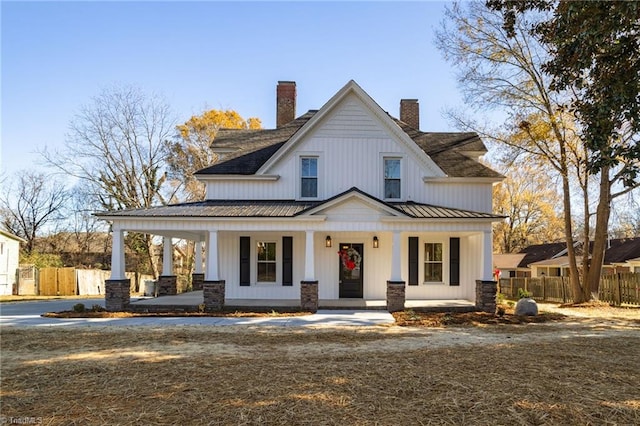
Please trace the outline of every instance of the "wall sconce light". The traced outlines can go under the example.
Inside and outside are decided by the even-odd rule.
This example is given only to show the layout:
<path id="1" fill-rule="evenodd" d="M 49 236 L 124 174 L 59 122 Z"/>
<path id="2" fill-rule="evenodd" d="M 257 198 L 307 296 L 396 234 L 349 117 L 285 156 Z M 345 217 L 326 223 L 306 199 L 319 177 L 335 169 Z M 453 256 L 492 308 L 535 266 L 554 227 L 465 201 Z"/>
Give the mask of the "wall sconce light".
<path id="1" fill-rule="evenodd" d="M 325 241 L 325 247 L 329 248 L 332 247 L 332 240 L 330 236 L 328 235 L 327 234 Z"/>
<path id="2" fill-rule="evenodd" d="M 378 248 L 379 246 L 379 241 L 377 236 L 374 236 L 373 239 L 373 248 Z"/>

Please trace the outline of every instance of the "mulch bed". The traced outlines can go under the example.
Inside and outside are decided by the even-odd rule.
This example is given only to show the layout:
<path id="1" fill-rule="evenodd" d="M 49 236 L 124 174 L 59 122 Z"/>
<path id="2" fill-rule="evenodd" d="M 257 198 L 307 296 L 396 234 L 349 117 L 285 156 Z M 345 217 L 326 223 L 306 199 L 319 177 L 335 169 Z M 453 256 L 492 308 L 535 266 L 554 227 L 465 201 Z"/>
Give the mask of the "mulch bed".
<path id="1" fill-rule="evenodd" d="M 49 312 L 42 315 L 43 317 L 56 318 L 122 318 L 145 317 L 239 317 L 287 317 L 309 315 L 311 312 L 279 312 L 275 311 L 269 312 L 254 312 L 232 311 L 210 312 L 119 312 L 97 311 L 76 312 L 74 311 L 61 311 L 59 312 Z"/>
<path id="2" fill-rule="evenodd" d="M 516 324 L 539 323 L 554 321 L 560 321 L 566 319 L 566 315 L 555 313 L 540 313 L 535 316 L 519 316 L 507 312 L 502 316 L 491 313 L 482 312 L 450 313 L 428 313 L 405 310 L 393 314 L 397 325 L 402 326 L 435 327 L 460 326 L 482 326 L 500 324 Z"/>

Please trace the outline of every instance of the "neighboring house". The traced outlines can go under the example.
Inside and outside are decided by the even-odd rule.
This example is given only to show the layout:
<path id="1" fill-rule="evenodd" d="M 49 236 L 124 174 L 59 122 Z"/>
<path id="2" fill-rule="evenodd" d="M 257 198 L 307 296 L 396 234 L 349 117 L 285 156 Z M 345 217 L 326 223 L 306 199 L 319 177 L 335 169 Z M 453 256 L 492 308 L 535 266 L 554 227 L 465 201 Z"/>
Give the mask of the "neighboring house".
<path id="1" fill-rule="evenodd" d="M 526 255 L 525 253 L 516 253 L 514 254 L 493 254 L 494 279 L 520 277 L 526 277 L 530 276 L 530 268 L 519 266 Z"/>
<path id="2" fill-rule="evenodd" d="M 482 282 L 492 281 L 492 223 L 503 218 L 492 213 L 492 186 L 504 177 L 478 161 L 487 149 L 476 133 L 432 133 L 419 131 L 418 100 L 402 100 L 399 120 L 386 113 L 354 80 L 349 82 L 318 110 L 311 110 L 295 119 L 296 83 L 280 81 L 277 88 L 277 129 L 262 130 L 220 130 L 212 147 L 221 157 L 217 164 L 197 172 L 196 177 L 206 184 L 206 200 L 146 209 L 98 213 L 98 217 L 112 222 L 113 236 L 112 274 L 106 289 L 113 289 L 106 302 L 114 309 L 129 302 L 125 295 L 123 235 L 126 230 L 162 235 L 165 239 L 165 258 L 170 258 L 171 237 L 197 241 L 195 284 L 204 281 L 204 305 L 214 308 L 258 300 L 268 307 L 271 300 L 288 300 L 312 309 L 326 301 L 345 299 L 386 300 L 390 311 L 403 308 L 405 300 L 477 300 L 476 293 Z M 175 281 L 171 264 L 165 261 L 159 287 L 170 295 Z"/>
<path id="3" fill-rule="evenodd" d="M 569 276 L 569 261 L 566 243 L 551 243 L 528 246 L 521 253 L 512 255 L 494 255 L 494 267 L 500 262 L 504 270 L 518 270 L 516 275 L 506 275 L 503 271 L 502 278 L 507 278 L 515 276 L 530 276 L 534 277 L 547 276 Z M 604 256 L 602 274 L 608 274 L 622 272 L 640 272 L 640 237 L 633 238 L 610 239 Z M 575 243 L 578 264 L 581 265 L 582 255 L 582 244 Z M 523 256 L 519 261 L 516 256 Z M 507 263 L 507 259 L 511 259 L 511 263 Z"/>
<path id="4" fill-rule="evenodd" d="M 26 242 L 25 240 L 17 236 L 3 230 L 0 230 L 0 295 L 9 295 L 13 294 L 14 287 L 16 284 L 16 275 L 19 264 L 19 259 L 20 243 Z"/>

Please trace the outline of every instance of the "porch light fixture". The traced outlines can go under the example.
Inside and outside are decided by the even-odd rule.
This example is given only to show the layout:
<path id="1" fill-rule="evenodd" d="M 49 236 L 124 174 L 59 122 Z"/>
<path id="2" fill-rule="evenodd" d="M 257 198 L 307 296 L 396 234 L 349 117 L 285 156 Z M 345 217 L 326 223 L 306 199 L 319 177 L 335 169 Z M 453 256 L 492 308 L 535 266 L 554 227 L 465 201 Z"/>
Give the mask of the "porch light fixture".
<path id="1" fill-rule="evenodd" d="M 327 234 L 325 241 L 325 247 L 329 248 L 332 247 L 332 241 L 330 236 L 328 235 Z"/>
<path id="2" fill-rule="evenodd" d="M 378 248 L 379 246 L 379 241 L 377 236 L 374 236 L 373 239 L 373 248 Z"/>

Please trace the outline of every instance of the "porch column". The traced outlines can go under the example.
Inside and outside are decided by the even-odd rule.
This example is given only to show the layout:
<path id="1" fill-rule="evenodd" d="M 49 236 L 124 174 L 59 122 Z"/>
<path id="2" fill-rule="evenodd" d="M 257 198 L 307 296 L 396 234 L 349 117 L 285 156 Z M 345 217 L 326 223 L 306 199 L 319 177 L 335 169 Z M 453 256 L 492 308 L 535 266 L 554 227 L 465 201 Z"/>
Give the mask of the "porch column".
<path id="1" fill-rule="evenodd" d="M 301 309 L 307 311 L 316 312 L 318 308 L 318 282 L 315 278 L 315 266 L 314 235 L 314 231 L 307 230 L 306 233 L 305 258 L 305 272 L 304 279 L 301 283 Z"/>
<path id="2" fill-rule="evenodd" d="M 214 230 L 215 231 L 209 231 L 207 235 L 206 247 L 207 247 L 206 260 L 206 264 L 205 281 L 219 281 L 218 262 L 218 232 Z"/>
<path id="3" fill-rule="evenodd" d="M 218 231 L 212 230 L 207 233 L 206 242 L 207 251 L 206 258 L 205 279 L 203 283 L 203 297 L 206 310 L 221 310 L 224 308 L 225 294 L 225 281 L 219 278 L 218 240 Z"/>
<path id="4" fill-rule="evenodd" d="M 125 274 L 124 239 L 124 230 L 115 230 L 114 228 L 112 235 L 112 245 L 111 268 L 111 273 L 110 280 L 121 280 L 126 278 Z"/>
<path id="5" fill-rule="evenodd" d="M 120 229 L 114 229 L 112 235 L 111 275 L 109 280 L 105 280 L 105 306 L 108 311 L 122 311 L 128 309 L 130 302 L 130 280 L 126 278 L 125 271 L 124 242 L 124 231 Z"/>
<path id="6" fill-rule="evenodd" d="M 177 294 L 177 276 L 173 274 L 173 254 L 172 237 L 163 237 L 163 252 L 162 273 L 158 280 L 158 296 L 173 295 Z"/>
<path id="7" fill-rule="evenodd" d="M 194 273 L 198 274 L 203 273 L 203 264 L 202 247 L 202 243 L 201 241 L 197 241 L 196 240 L 194 249 L 195 253 L 195 262 Z"/>
<path id="8" fill-rule="evenodd" d="M 202 290 L 202 284 L 204 280 L 203 266 L 202 245 L 202 241 L 196 241 L 194 245 L 194 255 L 195 259 L 194 272 L 192 275 L 192 290 Z"/>
<path id="9" fill-rule="evenodd" d="M 392 247 L 391 272 L 391 276 L 387 283 L 387 292 L 386 296 L 387 300 L 387 311 L 392 312 L 404 310 L 406 296 L 405 295 L 405 283 L 402 279 L 401 268 L 401 233 L 398 231 L 393 232 Z"/>
<path id="10" fill-rule="evenodd" d="M 315 270 L 314 259 L 315 255 L 314 250 L 314 231 L 307 230 L 306 233 L 305 259 L 305 273 L 304 277 L 305 281 L 311 281 L 315 280 Z"/>
<path id="11" fill-rule="evenodd" d="M 393 232 L 392 247 L 392 263 L 391 274 L 390 281 L 402 281 L 401 268 L 401 233 L 397 231 Z"/>
<path id="12" fill-rule="evenodd" d="M 495 313 L 496 309 L 496 305 L 497 283 L 494 279 L 493 274 L 492 249 L 492 231 L 483 231 L 482 267 L 482 280 L 476 280 L 476 307 L 483 312 Z"/>
<path id="13" fill-rule="evenodd" d="M 493 266 L 492 255 L 493 247 L 492 242 L 493 240 L 491 231 L 484 231 L 483 236 L 482 266 L 482 281 L 493 281 Z"/>

